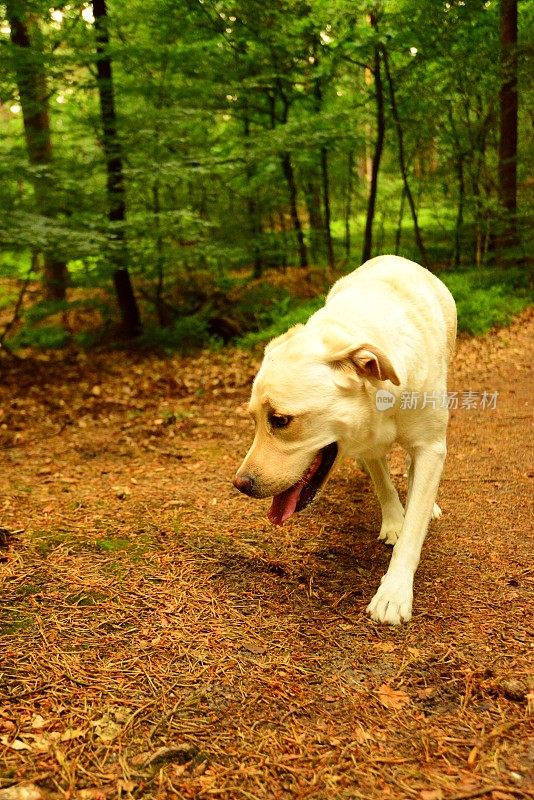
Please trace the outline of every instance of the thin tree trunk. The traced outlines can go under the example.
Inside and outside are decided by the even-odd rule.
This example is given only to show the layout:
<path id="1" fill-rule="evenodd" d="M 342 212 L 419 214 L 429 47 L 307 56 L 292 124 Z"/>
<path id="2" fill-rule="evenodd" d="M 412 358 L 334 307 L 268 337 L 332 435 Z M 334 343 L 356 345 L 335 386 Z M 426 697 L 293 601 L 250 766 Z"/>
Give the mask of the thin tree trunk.
<path id="1" fill-rule="evenodd" d="M 305 198 L 309 223 L 309 238 L 310 252 L 312 263 L 318 264 L 320 260 L 320 256 L 323 226 L 323 219 L 321 211 L 321 201 L 320 188 L 317 182 L 317 177 L 314 170 L 310 168 L 309 173 L 309 178 L 304 188 Z"/>
<path id="2" fill-rule="evenodd" d="M 57 216 L 55 176 L 53 174 L 53 159 L 46 75 L 41 58 L 40 37 L 40 30 L 36 19 L 33 15 L 25 13 L 25 5 L 15 0 L 9 0 L 6 4 L 7 17 L 10 27 L 11 42 L 16 49 L 14 63 L 22 111 L 26 146 L 30 165 L 42 168 L 33 171 L 33 183 L 35 202 L 38 212 L 44 217 L 53 219 Z M 46 300 L 65 300 L 68 275 L 66 262 L 58 257 L 48 248 L 43 249 L 43 293 Z"/>
<path id="3" fill-rule="evenodd" d="M 154 222 L 156 233 L 156 263 L 157 277 L 155 297 L 155 305 L 158 318 L 158 322 L 161 327 L 168 325 L 170 321 L 168 311 L 163 298 L 164 284 L 164 244 L 161 229 L 161 212 L 160 191 L 159 176 L 156 175 L 152 189 L 152 198 L 153 202 L 152 207 Z"/>
<path id="4" fill-rule="evenodd" d="M 454 250 L 453 254 L 452 265 L 456 267 L 461 264 L 461 237 L 464 219 L 465 191 L 464 164 L 464 159 L 462 154 L 458 154 L 456 161 L 456 169 L 458 184 L 458 199 L 454 238 Z"/>
<path id="5" fill-rule="evenodd" d="M 404 135 L 396 101 L 395 90 L 393 81 L 389 67 L 389 60 L 387 50 L 382 43 L 381 48 L 386 78 L 388 85 L 391 109 L 392 114 L 397 134 L 399 162 L 404 188 L 410 209 L 413 222 L 415 238 L 419 250 L 421 262 L 424 266 L 428 266 L 428 257 L 423 241 L 421 231 L 419 227 L 417 213 L 413 196 L 410 188 L 404 150 Z"/>
<path id="6" fill-rule="evenodd" d="M 253 278 L 257 279 L 262 277 L 264 265 L 258 241 L 261 234 L 261 221 L 258 211 L 258 205 L 255 198 L 252 184 L 255 171 L 250 161 L 250 142 L 251 136 L 249 110 L 247 104 L 244 110 L 244 145 L 246 161 L 247 195 L 247 209 L 250 235 L 253 243 Z"/>
<path id="7" fill-rule="evenodd" d="M 464 164 L 465 154 L 461 147 L 460 140 L 455 123 L 453 114 L 452 105 L 449 105 L 448 114 L 455 149 L 454 158 L 454 162 L 458 185 L 458 197 L 457 210 L 454 239 L 454 248 L 452 258 L 452 266 L 458 267 L 461 262 L 461 237 L 464 219 L 465 191 L 465 177 Z"/>
<path id="8" fill-rule="evenodd" d="M 320 162 L 323 209 L 324 213 L 323 224 L 324 238 L 328 268 L 333 269 L 335 265 L 334 253 L 331 232 L 331 217 L 329 176 L 328 159 L 328 149 L 324 143 L 320 149 Z M 318 71 L 320 64 L 320 58 L 318 53 L 319 45 L 319 38 L 314 35 L 312 44 L 313 62 L 315 66 L 313 79 L 314 89 L 314 109 L 316 114 L 320 115 L 322 108 L 323 102 L 322 79 Z"/>
<path id="9" fill-rule="evenodd" d="M 517 158 L 518 136 L 518 98 L 517 83 L 518 61 L 517 49 L 518 19 L 517 0 L 501 0 L 500 9 L 500 30 L 502 81 L 499 94 L 500 110 L 500 130 L 498 171 L 500 200 L 506 215 L 503 232 L 499 238 L 499 245 L 502 249 L 518 245 L 517 226 L 516 216 L 517 212 Z"/>
<path id="10" fill-rule="evenodd" d="M 299 263 L 301 268 L 308 268 L 308 256 L 302 227 L 298 212 L 298 205 L 297 190 L 294 172 L 289 152 L 284 152 L 281 157 L 282 168 L 288 187 L 290 206 L 290 211 L 293 229 L 297 240 L 297 245 L 299 257 Z"/>
<path id="11" fill-rule="evenodd" d="M 327 148 L 323 146 L 321 149 L 321 171 L 323 192 L 324 222 L 325 239 L 328 269 L 334 269 L 335 265 L 335 260 L 332 236 L 331 233 L 331 219 L 330 196 L 328 158 L 328 153 Z"/>
<path id="12" fill-rule="evenodd" d="M 125 335 L 132 338 L 140 334 L 141 328 L 141 320 L 128 269 L 128 254 L 124 226 L 126 219 L 125 189 L 122 159 L 122 148 L 118 137 L 111 58 L 109 52 L 109 38 L 106 0 L 93 0 L 92 5 L 95 22 L 97 79 L 102 125 L 102 143 L 106 161 L 107 181 L 108 217 L 111 228 L 111 238 L 110 257 L 115 269 L 114 281 Z"/>
<path id="13" fill-rule="evenodd" d="M 403 189 L 401 193 L 401 197 L 399 209 L 399 214 L 396 232 L 395 237 L 395 247 L 394 251 L 395 255 L 398 255 L 400 249 L 402 233 L 402 227 L 404 216 L 405 201 L 406 195 L 403 186 Z"/>
<path id="14" fill-rule="evenodd" d="M 352 212 L 353 175 L 354 165 L 354 154 L 351 150 L 348 155 L 347 174 L 346 200 L 345 203 L 345 236 L 344 241 L 345 259 L 345 263 L 348 263 L 350 259 L 351 249 L 351 232 L 350 227 Z"/>
<path id="15" fill-rule="evenodd" d="M 384 147 L 385 127 L 384 95 L 381 71 L 380 47 L 376 45 L 374 51 L 374 71 L 376 114 L 376 138 L 371 168 L 371 176 L 367 209 L 362 258 L 362 262 L 369 260 L 372 254 L 373 234 L 373 227 L 378 187 L 378 179 L 381 159 Z M 377 30 L 377 18 L 371 14 L 371 25 Z"/>

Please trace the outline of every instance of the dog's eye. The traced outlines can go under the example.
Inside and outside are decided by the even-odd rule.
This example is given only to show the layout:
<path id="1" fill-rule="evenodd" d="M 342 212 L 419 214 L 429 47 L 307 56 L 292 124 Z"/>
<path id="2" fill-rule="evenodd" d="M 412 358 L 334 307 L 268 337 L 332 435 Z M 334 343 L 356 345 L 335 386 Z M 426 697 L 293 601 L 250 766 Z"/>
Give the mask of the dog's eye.
<path id="1" fill-rule="evenodd" d="M 269 416 L 269 421 L 272 428 L 278 429 L 285 428 L 289 425 L 293 418 L 287 415 L 273 414 Z"/>

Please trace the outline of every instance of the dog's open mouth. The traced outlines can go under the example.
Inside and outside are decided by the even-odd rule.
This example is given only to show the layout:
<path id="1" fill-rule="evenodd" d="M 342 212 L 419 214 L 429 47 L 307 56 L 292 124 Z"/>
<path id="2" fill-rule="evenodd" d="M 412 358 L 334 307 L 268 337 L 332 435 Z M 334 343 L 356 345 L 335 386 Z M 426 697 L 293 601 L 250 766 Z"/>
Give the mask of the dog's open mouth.
<path id="1" fill-rule="evenodd" d="M 281 526 L 295 512 L 301 511 L 310 504 L 321 487 L 334 463 L 338 452 L 338 447 L 335 442 L 328 445 L 318 452 L 307 471 L 300 480 L 283 492 L 274 496 L 272 504 L 267 516 L 272 524 Z"/>

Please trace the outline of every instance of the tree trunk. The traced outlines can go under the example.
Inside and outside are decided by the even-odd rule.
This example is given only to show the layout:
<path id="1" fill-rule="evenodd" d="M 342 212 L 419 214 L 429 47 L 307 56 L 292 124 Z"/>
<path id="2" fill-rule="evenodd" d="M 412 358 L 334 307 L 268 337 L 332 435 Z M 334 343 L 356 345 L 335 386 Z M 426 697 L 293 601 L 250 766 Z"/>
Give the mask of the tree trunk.
<path id="1" fill-rule="evenodd" d="M 453 267 L 458 267 L 461 262 L 461 237 L 464 219 L 465 191 L 464 164 L 464 160 L 463 156 L 460 152 L 457 156 L 455 164 L 458 182 L 458 199 L 457 212 L 454 237 L 454 249 L 452 263 Z"/>
<path id="2" fill-rule="evenodd" d="M 26 12 L 25 4 L 12 0 L 6 3 L 7 18 L 10 26 L 10 37 L 15 50 L 14 66 L 16 74 L 23 119 L 25 139 L 30 165 L 41 168 L 33 172 L 33 186 L 37 210 L 43 217 L 54 219 L 58 212 L 55 196 L 55 178 L 53 174 L 53 160 L 46 75 L 41 56 L 39 27 L 36 18 Z M 45 247 L 43 254 L 43 293 L 46 300 L 65 300 L 68 275 L 66 263 Z"/>
<path id="3" fill-rule="evenodd" d="M 92 5 L 95 22 L 97 81 L 100 105 L 102 128 L 102 143 L 105 156 L 107 177 L 108 217 L 111 229 L 109 257 L 115 268 L 114 280 L 118 305 L 121 313 L 124 334 L 131 339 L 141 333 L 141 319 L 128 271 L 128 256 L 124 225 L 126 217 L 125 189 L 122 160 L 122 148 L 118 137 L 111 58 L 109 54 L 109 38 L 106 0 L 93 0 Z"/>
<path id="4" fill-rule="evenodd" d="M 322 199 L 324 215 L 322 222 L 328 269 L 333 269 L 335 265 L 334 253 L 331 232 L 331 217 L 328 154 L 328 150 L 326 144 L 322 144 L 320 151 L 320 163 L 322 194 Z M 321 112 L 323 104 L 323 94 L 322 79 L 319 71 L 320 63 L 319 51 L 320 41 L 318 36 L 313 36 L 311 44 L 311 51 L 313 56 L 314 72 L 313 78 L 314 96 L 314 111 L 319 116 Z"/>
<path id="5" fill-rule="evenodd" d="M 352 212 L 353 177 L 354 165 L 354 154 L 352 150 L 348 153 L 347 174 L 346 196 L 345 203 L 345 236 L 344 241 L 345 259 L 345 263 L 348 263 L 350 259 L 351 249 L 351 232 L 350 227 Z"/>
<path id="6" fill-rule="evenodd" d="M 317 264 L 320 262 L 321 247 L 323 239 L 323 221 L 321 205 L 321 196 L 320 189 L 315 171 L 310 168 L 308 171 L 309 177 L 304 189 L 309 225 L 309 246 L 312 263 Z"/>
<path id="7" fill-rule="evenodd" d="M 455 150 L 454 155 L 454 163 L 458 184 L 458 200 L 454 239 L 454 248 L 452 256 L 452 266 L 458 267 L 461 262 L 461 237 L 464 219 L 465 193 L 465 176 L 464 163 L 466 155 L 461 146 L 460 140 L 455 123 L 452 105 L 449 105 L 448 116 Z"/>
<path id="8" fill-rule="evenodd" d="M 384 45 L 381 45 L 384 67 L 389 93 L 391 110 L 397 134 L 399 162 L 405 193 L 410 209 L 413 222 L 415 238 L 419 250 L 421 262 L 424 266 L 428 266 L 428 258 L 419 227 L 417 213 L 413 196 L 410 188 L 404 150 L 404 135 L 396 101 L 395 90 L 393 81 L 389 67 L 389 60 L 387 51 Z"/>
<path id="9" fill-rule="evenodd" d="M 298 212 L 297 190 L 294 172 L 289 152 L 284 152 L 281 157 L 283 172 L 287 183 L 289 195 L 291 219 L 296 238 L 299 257 L 299 263 L 301 268 L 308 268 L 308 260 L 307 251 L 302 228 Z"/>
<path id="10" fill-rule="evenodd" d="M 253 180 L 255 176 L 255 170 L 251 163 L 250 152 L 250 145 L 251 137 L 249 112 L 248 105 L 245 105 L 244 112 L 244 143 L 246 162 L 247 196 L 247 208 L 249 231 L 253 246 L 253 272 L 252 277 L 258 279 L 262 277 L 264 266 L 259 243 L 259 239 L 262 227 L 253 185 Z"/>
<path id="11" fill-rule="evenodd" d="M 517 0 L 501 0 L 500 9 L 500 33 L 502 80 L 499 97 L 500 107 L 500 129 L 498 170 L 499 186 L 499 195 L 506 217 L 503 230 L 499 238 L 499 249 L 518 246 L 516 213 L 517 209 L 517 158 L 518 136 L 518 107 L 517 74 L 518 70 L 517 39 L 518 18 Z"/>
<path id="12" fill-rule="evenodd" d="M 330 196 L 328 160 L 328 153 L 327 148 L 323 146 L 321 149 L 321 170 L 323 193 L 324 219 L 324 224 L 325 240 L 328 269 L 334 269 L 335 265 L 335 260 L 332 236 L 331 233 L 331 219 Z"/>
<path id="13" fill-rule="evenodd" d="M 376 45 L 374 51 L 374 71 L 376 114 L 376 138 L 371 167 L 371 177 L 369 191 L 362 257 L 362 263 L 370 259 L 372 254 L 373 226 L 375 213 L 378 184 L 379 169 L 384 145 L 385 125 L 384 98 L 379 45 Z M 377 22 L 375 17 L 371 15 L 371 24 L 376 30 Z"/>
<path id="14" fill-rule="evenodd" d="M 405 195 L 404 186 L 401 193 L 401 197 L 399 209 L 399 213 L 396 232 L 395 237 L 395 246 L 394 251 L 395 255 L 399 255 L 400 248 L 402 235 L 402 227 L 404 216 L 405 199 L 406 195 Z"/>

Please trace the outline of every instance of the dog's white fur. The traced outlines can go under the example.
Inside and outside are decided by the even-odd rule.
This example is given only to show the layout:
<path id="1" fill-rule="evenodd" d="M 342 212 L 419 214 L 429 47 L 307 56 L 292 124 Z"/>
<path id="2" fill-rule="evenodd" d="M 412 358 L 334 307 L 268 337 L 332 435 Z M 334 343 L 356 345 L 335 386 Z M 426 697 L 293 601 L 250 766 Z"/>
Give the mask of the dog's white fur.
<path id="1" fill-rule="evenodd" d="M 333 285 L 325 304 L 304 326 L 297 326 L 267 345 L 264 360 L 254 383 L 249 408 L 256 423 L 255 441 L 236 475 L 252 477 L 255 497 L 269 497 L 285 490 L 304 476 L 318 451 L 335 440 L 341 456 L 356 457 L 372 478 L 382 511 L 382 522 L 379 538 L 394 547 L 389 567 L 367 610 L 376 621 L 394 624 L 411 619 L 414 577 L 430 518 L 441 513 L 435 501 L 446 452 L 447 407 L 443 401 L 447 391 L 447 368 L 454 350 L 456 334 L 456 307 L 450 292 L 439 279 L 415 263 L 396 256 L 381 256 L 371 260 Z M 385 454 L 396 441 L 409 453 L 408 490 L 405 510 L 389 475 Z M 395 404 L 387 410 L 376 409 L 376 390 L 385 388 L 395 396 Z M 275 430 L 269 422 L 273 413 L 293 418 L 287 427 Z M 404 409 L 400 394 L 407 392 L 419 399 L 416 409 Z"/>

